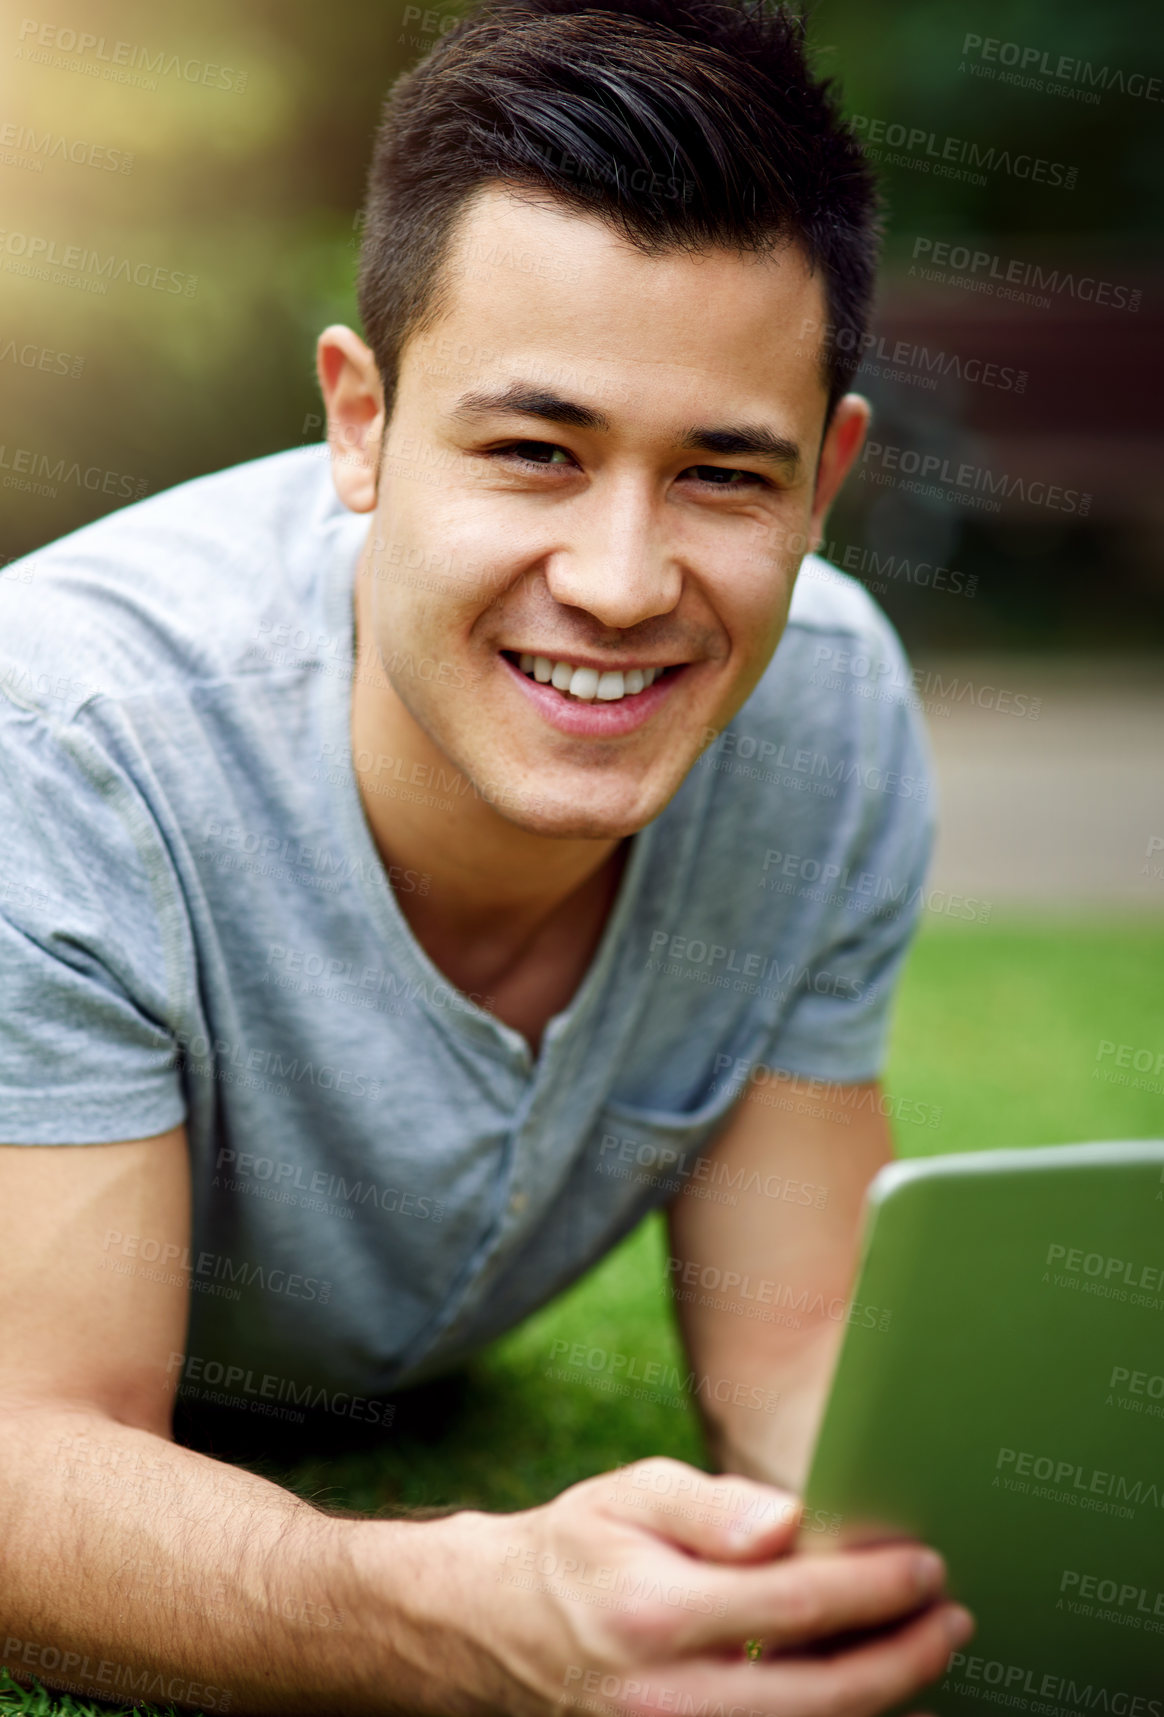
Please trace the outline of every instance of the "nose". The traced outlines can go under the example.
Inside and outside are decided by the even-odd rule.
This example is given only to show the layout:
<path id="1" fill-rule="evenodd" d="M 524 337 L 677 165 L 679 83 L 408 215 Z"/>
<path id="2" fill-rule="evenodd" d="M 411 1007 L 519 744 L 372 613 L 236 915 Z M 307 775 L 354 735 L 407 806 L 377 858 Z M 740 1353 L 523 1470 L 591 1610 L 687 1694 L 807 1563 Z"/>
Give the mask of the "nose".
<path id="1" fill-rule="evenodd" d="M 683 584 L 683 568 L 668 541 L 661 508 L 644 485 L 628 482 L 613 490 L 597 485 L 571 514 L 568 538 L 550 555 L 545 571 L 547 586 L 558 603 L 586 610 L 605 626 L 625 630 L 654 617 L 672 612 L 679 603 Z"/>

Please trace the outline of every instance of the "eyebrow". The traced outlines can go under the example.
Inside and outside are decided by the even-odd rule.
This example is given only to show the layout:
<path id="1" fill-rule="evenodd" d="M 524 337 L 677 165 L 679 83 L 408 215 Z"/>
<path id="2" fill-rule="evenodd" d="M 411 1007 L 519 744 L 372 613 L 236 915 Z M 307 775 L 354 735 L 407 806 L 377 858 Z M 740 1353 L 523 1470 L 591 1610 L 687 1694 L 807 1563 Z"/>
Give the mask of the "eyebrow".
<path id="1" fill-rule="evenodd" d="M 454 409 L 454 415 L 460 417 L 484 416 L 499 412 L 515 413 L 583 429 L 608 430 L 611 426 L 605 415 L 594 409 L 560 397 L 548 390 L 515 381 L 506 388 L 494 393 L 470 393 L 461 397 Z"/>
<path id="2" fill-rule="evenodd" d="M 495 392 L 472 392 L 461 396 L 453 410 L 456 417 L 475 417 L 507 412 L 534 417 L 549 422 L 587 430 L 607 431 L 611 428 L 610 420 L 600 411 L 560 396 L 547 389 L 517 381 Z M 687 429 L 678 445 L 686 450 L 755 458 L 795 470 L 800 465 L 800 448 L 796 442 L 764 426 L 738 425 L 717 427 L 697 426 Z"/>
<path id="3" fill-rule="evenodd" d="M 800 448 L 796 442 L 763 426 L 741 425 L 729 427 L 694 427 L 687 432 L 681 444 L 684 449 L 761 459 L 795 469 L 800 465 Z"/>

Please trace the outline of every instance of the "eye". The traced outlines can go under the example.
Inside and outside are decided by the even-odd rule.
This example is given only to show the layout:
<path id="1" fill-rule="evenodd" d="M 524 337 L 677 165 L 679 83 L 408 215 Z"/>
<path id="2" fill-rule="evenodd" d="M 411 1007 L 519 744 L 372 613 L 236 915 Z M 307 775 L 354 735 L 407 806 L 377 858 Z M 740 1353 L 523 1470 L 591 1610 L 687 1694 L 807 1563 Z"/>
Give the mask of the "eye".
<path id="1" fill-rule="evenodd" d="M 690 476 L 703 483 L 720 488 L 740 488 L 754 486 L 765 488 L 769 487 L 767 480 L 756 473 L 731 468 L 703 465 L 687 468 L 681 475 L 685 477 Z"/>
<path id="2" fill-rule="evenodd" d="M 537 441 L 518 441 L 490 450 L 491 456 L 517 459 L 524 463 L 542 466 L 574 464 L 570 454 L 563 448 L 555 444 Z"/>

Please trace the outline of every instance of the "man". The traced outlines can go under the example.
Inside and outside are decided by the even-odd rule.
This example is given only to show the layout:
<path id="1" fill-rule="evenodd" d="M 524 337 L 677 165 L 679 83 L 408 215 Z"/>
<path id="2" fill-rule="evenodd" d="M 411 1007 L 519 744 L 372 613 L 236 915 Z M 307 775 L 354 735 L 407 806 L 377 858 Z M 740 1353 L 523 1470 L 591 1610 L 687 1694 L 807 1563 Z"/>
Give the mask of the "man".
<path id="1" fill-rule="evenodd" d="M 2 1390 L 4 1662 L 61 1686 L 254 1712 L 746 1710 L 795 1717 L 880 1711 L 937 1675 L 971 1623 L 941 1598 L 941 1562 L 913 1546 L 801 1554 L 788 1490 L 799 1487 L 843 1315 L 863 1186 L 891 1152 L 877 1091 L 891 989 L 914 918 L 931 834 L 923 744 L 897 639 L 858 587 L 805 555 L 861 445 L 868 407 L 846 389 L 870 297 L 874 248 L 871 180 L 784 16 L 643 2 L 616 15 L 564 4 L 484 12 L 459 25 L 397 89 L 375 148 L 359 289 L 368 342 L 334 326 L 318 342 L 331 465 L 311 446 L 198 480 L 102 520 L 18 564 L 0 581 L 1 1185 L 7 1211 Z M 442 1371 L 554 1295 L 660 1204 L 670 1206 L 671 1276 L 711 1447 L 728 1480 L 656 1460 L 592 1479 L 524 1515 L 340 1520 L 174 1439 L 173 1409 L 386 1423 L 386 1395 Z M 839 653 L 862 657 L 876 698 L 856 698 L 813 680 Z M 791 1284 L 805 1315 L 743 1315 L 773 1302 L 772 1281 Z"/>

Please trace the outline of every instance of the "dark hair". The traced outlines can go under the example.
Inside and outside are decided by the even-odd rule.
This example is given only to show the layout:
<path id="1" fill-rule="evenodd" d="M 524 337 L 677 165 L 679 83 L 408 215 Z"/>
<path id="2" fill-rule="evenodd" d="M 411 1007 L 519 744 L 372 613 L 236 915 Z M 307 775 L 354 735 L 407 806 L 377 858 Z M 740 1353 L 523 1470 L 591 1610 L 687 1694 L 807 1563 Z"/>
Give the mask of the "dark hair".
<path id="1" fill-rule="evenodd" d="M 442 307 L 442 265 L 464 200 L 488 182 L 540 189 L 569 207 L 598 216 L 646 253 L 719 247 L 754 253 L 794 241 L 824 274 L 828 324 L 820 333 L 829 413 L 852 380 L 870 313 L 879 238 L 877 183 L 857 141 L 840 115 L 830 80 L 816 80 L 806 64 L 803 19 L 785 7 L 754 0 L 624 0 L 608 6 L 587 5 L 585 0 L 486 0 L 442 37 L 425 59 L 398 80 L 386 102 L 369 172 L 358 282 L 359 307 L 391 408 L 400 353 L 408 337 L 435 321 Z"/>

